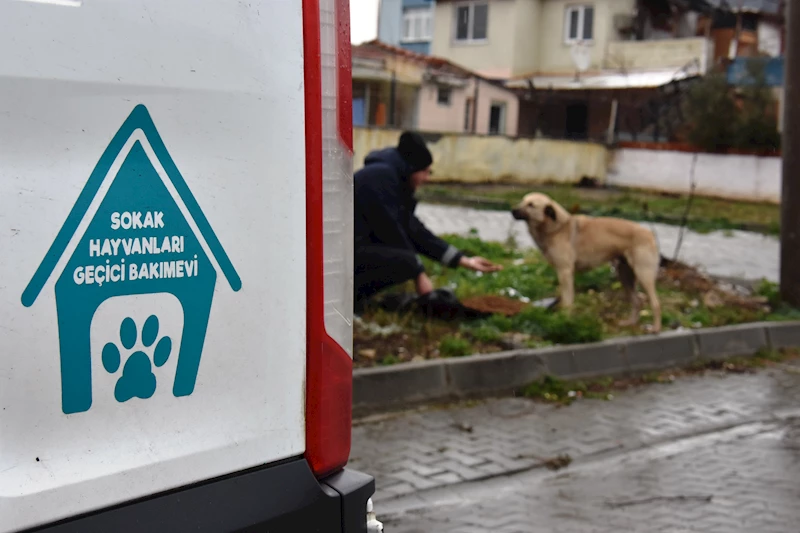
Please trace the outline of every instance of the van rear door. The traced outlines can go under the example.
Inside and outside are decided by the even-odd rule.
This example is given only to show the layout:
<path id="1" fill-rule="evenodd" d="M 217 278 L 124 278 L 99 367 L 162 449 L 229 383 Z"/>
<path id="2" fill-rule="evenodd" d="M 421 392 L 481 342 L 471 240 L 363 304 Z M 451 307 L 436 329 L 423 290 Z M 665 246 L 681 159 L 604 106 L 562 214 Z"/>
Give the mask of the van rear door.
<path id="1" fill-rule="evenodd" d="M 342 72 L 341 26 L 346 2 L 266 0 L 247 3 L 212 0 L 14 0 L 0 5 L 0 286 L 0 532 L 27 530 L 240 475 L 283 465 L 285 476 L 314 480 L 341 471 L 349 455 L 351 272 L 351 167 L 346 110 L 338 107 L 349 86 L 349 67 Z M 336 497 L 336 486 L 317 485 L 314 498 Z M 233 525 L 204 525 L 209 530 L 228 530 L 251 524 L 241 519 Z M 273 477 L 271 482 L 250 489 L 290 486 Z M 357 479 L 370 494 L 372 480 Z M 301 464 L 299 471 L 284 470 L 288 463 Z"/>

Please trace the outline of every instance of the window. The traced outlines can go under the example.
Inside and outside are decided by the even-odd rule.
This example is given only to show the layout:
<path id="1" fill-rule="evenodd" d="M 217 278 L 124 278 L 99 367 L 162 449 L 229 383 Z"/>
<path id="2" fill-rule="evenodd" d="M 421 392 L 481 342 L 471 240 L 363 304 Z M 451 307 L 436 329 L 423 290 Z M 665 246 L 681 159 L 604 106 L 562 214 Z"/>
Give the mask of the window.
<path id="1" fill-rule="evenodd" d="M 462 42 L 486 40 L 488 31 L 488 3 L 469 3 L 457 5 L 455 11 L 455 40 Z"/>
<path id="2" fill-rule="evenodd" d="M 449 106 L 451 101 L 451 87 L 439 86 L 437 92 L 437 104 L 445 106 Z"/>
<path id="3" fill-rule="evenodd" d="M 403 17 L 403 31 L 402 42 L 424 42 L 432 40 L 432 9 L 427 7 L 422 8 L 408 8 L 404 10 Z"/>
<path id="4" fill-rule="evenodd" d="M 506 104 L 502 102 L 492 102 L 490 109 L 489 134 L 495 135 L 500 134 L 505 134 L 505 120 Z"/>
<path id="5" fill-rule="evenodd" d="M 593 41 L 593 28 L 594 10 L 593 6 L 587 5 L 581 6 L 567 6 L 565 13 L 565 43 L 572 43 L 578 41 Z"/>

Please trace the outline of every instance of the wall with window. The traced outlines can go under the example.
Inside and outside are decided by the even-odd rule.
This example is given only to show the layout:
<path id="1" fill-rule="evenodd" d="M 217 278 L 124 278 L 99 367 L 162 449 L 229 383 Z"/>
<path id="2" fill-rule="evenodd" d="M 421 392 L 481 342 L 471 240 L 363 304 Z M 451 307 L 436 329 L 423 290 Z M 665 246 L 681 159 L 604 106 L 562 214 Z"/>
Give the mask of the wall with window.
<path id="1" fill-rule="evenodd" d="M 430 83 L 425 84 L 421 87 L 419 96 L 418 125 L 419 129 L 426 131 L 447 132 L 463 132 L 463 110 L 470 95 L 468 82 L 463 84 L 458 86 Z"/>
<path id="2" fill-rule="evenodd" d="M 587 45 L 590 59 L 590 70 L 601 69 L 605 57 L 608 43 L 620 39 L 613 25 L 614 14 L 632 14 L 635 7 L 635 0 L 595 0 L 591 1 L 571 0 L 548 0 L 543 3 L 541 21 L 539 25 L 539 41 L 540 59 L 539 70 L 544 73 L 570 73 L 576 71 L 570 49 L 575 41 L 581 41 Z"/>
<path id="3" fill-rule="evenodd" d="M 430 46 L 433 30 L 433 12 L 434 0 L 381 0 L 380 4 L 378 22 L 378 39 L 385 43 L 404 48 L 417 53 L 426 54 L 430 53 Z"/>
<path id="4" fill-rule="evenodd" d="M 500 79 L 507 78 L 514 74 L 515 29 L 517 27 L 516 8 L 517 2 L 531 0 L 471 0 L 467 1 L 438 2 L 435 9 L 433 37 L 431 54 L 446 58 L 455 63 L 477 72 L 486 77 Z"/>
<path id="5" fill-rule="evenodd" d="M 519 115 L 519 102 L 516 95 L 504 89 L 485 81 L 480 81 L 478 88 L 478 100 L 476 122 L 476 133 L 516 136 L 518 131 Z"/>
<path id="6" fill-rule="evenodd" d="M 438 132 L 471 133 L 475 123 L 475 133 L 485 135 L 489 134 L 515 136 L 517 132 L 519 111 L 518 98 L 514 93 L 481 79 L 472 78 L 459 85 L 443 85 L 428 83 L 423 85 L 419 94 L 418 126 L 420 130 Z M 477 107 L 475 104 L 477 94 Z"/>
<path id="7" fill-rule="evenodd" d="M 434 2 L 430 0 L 403 0 L 400 46 L 411 51 L 423 54 L 429 54 L 433 31 L 433 16 L 434 12 L 433 8 Z"/>
<path id="8" fill-rule="evenodd" d="M 499 135 L 516 136 L 519 119 L 519 105 L 517 97 L 514 93 L 479 78 L 468 78 L 455 85 L 448 85 L 432 83 L 424 83 L 419 93 L 419 105 L 417 126 L 420 130 L 448 133 L 472 133 L 474 124 L 476 133 L 482 135 Z"/>

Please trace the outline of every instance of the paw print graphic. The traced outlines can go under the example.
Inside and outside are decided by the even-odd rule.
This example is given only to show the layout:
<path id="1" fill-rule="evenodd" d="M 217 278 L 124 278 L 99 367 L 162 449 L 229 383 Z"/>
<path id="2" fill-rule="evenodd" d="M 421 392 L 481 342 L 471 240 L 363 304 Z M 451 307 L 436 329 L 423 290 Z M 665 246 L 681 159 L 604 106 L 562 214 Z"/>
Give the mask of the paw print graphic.
<path id="1" fill-rule="evenodd" d="M 159 332 L 159 320 L 155 315 L 151 315 L 146 320 L 141 330 L 141 342 L 146 351 L 137 350 L 128 356 L 122 369 L 122 374 L 115 385 L 115 397 L 118 402 L 125 402 L 134 397 L 145 399 L 150 398 L 156 390 L 156 380 L 152 366 L 161 367 L 167 362 L 172 350 L 172 341 L 169 336 L 164 336 L 156 343 Z M 122 363 L 121 351 L 117 344 L 109 341 L 102 350 L 102 364 L 106 371 L 113 375 L 119 370 Z M 120 327 L 120 344 L 126 350 L 131 351 L 136 344 L 139 334 L 135 321 L 128 317 L 123 320 Z"/>

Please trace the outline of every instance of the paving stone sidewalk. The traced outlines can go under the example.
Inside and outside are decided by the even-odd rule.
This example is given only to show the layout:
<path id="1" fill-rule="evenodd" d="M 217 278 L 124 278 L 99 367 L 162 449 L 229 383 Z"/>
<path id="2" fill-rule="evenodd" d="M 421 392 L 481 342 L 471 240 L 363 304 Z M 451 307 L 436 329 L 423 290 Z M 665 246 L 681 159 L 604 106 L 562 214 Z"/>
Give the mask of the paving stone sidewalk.
<path id="1" fill-rule="evenodd" d="M 789 370 L 774 369 L 753 375 L 714 374 L 703 377 L 683 377 L 670 384 L 655 384 L 622 393 L 610 401 L 584 400 L 567 407 L 558 407 L 516 398 L 493 400 L 473 405 L 405 413 L 375 421 L 357 422 L 353 430 L 353 443 L 350 466 L 374 475 L 377 483 L 376 503 L 421 491 L 528 469 L 560 454 L 568 454 L 576 461 L 586 460 L 604 453 L 629 451 L 645 446 L 758 420 L 768 419 L 776 412 L 797 407 L 800 399 L 800 375 Z"/>
<path id="2" fill-rule="evenodd" d="M 701 436 L 612 459 L 581 464 L 555 475 L 533 472 L 425 493 L 407 503 L 415 506 L 404 512 L 387 515 L 386 529 L 395 533 L 520 533 L 548 531 L 562 533 L 618 532 L 788 533 L 797 531 L 800 520 L 800 483 L 800 422 L 796 417 L 744 426 L 714 434 Z"/>
<path id="3" fill-rule="evenodd" d="M 777 238 L 750 232 L 739 231 L 702 234 L 686 230 L 679 259 L 703 269 L 712 275 L 750 280 L 767 279 L 771 281 L 778 281 L 779 242 Z M 417 209 L 417 215 L 434 233 L 443 234 L 447 233 L 466 234 L 473 228 L 477 230 L 480 237 L 486 240 L 505 241 L 511 234 L 521 247 L 533 247 L 534 243 L 528 234 L 525 223 L 513 220 L 509 213 L 468 208 L 427 204 L 420 204 Z M 672 258 L 676 245 L 679 231 L 678 227 L 664 224 L 646 224 L 654 230 L 658 238 L 662 254 Z"/>

